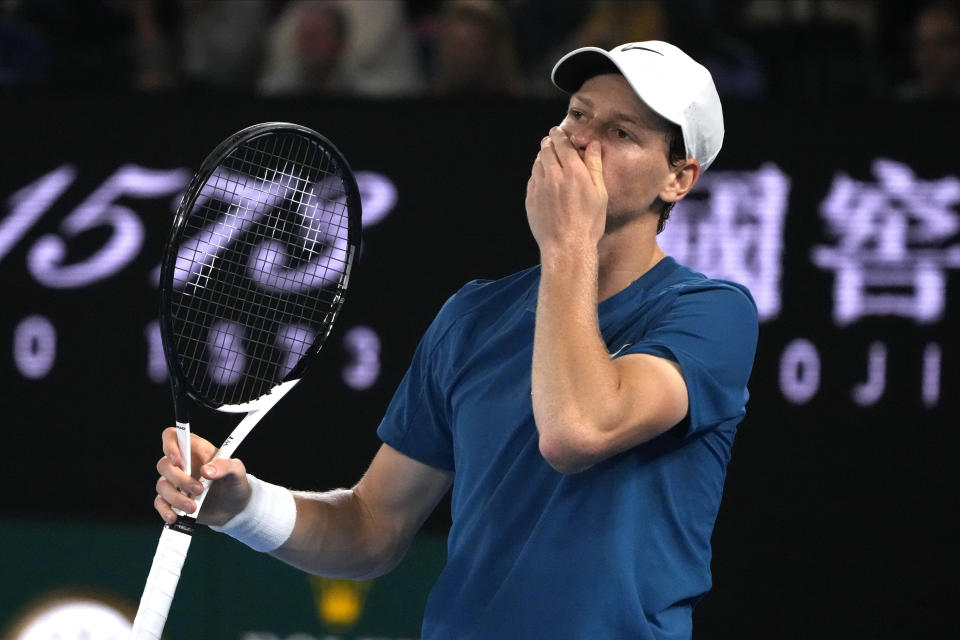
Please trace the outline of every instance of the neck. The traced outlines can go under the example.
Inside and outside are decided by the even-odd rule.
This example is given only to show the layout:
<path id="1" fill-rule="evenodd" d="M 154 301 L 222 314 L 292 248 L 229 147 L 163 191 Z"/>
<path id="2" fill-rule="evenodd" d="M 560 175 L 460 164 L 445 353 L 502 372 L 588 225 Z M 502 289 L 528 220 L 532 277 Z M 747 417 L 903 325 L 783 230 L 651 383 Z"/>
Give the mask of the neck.
<path id="1" fill-rule="evenodd" d="M 655 226 L 651 229 L 649 224 L 631 224 L 604 235 L 598 246 L 598 301 L 602 301 L 621 291 L 656 265 L 666 255 L 656 242 Z"/>

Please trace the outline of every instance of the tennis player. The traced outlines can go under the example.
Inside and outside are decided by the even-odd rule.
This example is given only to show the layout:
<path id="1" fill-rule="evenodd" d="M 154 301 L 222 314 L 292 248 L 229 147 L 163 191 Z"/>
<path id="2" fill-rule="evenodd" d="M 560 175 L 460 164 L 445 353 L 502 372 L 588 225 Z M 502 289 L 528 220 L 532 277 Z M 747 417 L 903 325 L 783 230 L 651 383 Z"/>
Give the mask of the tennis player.
<path id="1" fill-rule="evenodd" d="M 743 419 L 758 330 L 756 306 L 745 287 L 698 274 L 665 255 L 655 240 L 675 202 L 684 197 L 717 156 L 724 138 L 721 105 L 709 72 L 671 44 L 654 41 L 625 44 L 610 51 L 583 47 L 564 56 L 553 69 L 553 83 L 571 96 L 567 116 L 542 139 L 526 192 L 526 216 L 541 253 L 541 264 L 498 281 L 470 282 L 447 301 L 425 334 L 377 432 L 384 442 L 363 478 L 352 489 L 318 493 L 293 492 L 252 477 L 237 458 L 207 464 L 216 450 L 194 435 L 195 468 L 215 483 L 199 519 L 255 548 L 317 575 L 363 579 L 384 574 L 399 562 L 426 517 L 452 485 L 452 516 L 447 563 L 429 597 L 422 629 L 424 639 L 479 638 L 677 639 L 691 637 L 693 607 L 711 587 L 711 538 L 737 424 Z M 181 471 L 174 429 L 165 431 L 155 507 L 167 522 L 176 519 L 171 506 L 190 512 L 201 484 Z"/>

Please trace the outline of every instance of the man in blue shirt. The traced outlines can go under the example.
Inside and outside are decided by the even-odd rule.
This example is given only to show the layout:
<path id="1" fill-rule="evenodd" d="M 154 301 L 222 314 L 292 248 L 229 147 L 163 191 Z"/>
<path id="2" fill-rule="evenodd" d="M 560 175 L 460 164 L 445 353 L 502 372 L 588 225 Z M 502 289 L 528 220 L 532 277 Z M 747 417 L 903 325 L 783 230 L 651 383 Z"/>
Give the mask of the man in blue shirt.
<path id="1" fill-rule="evenodd" d="M 400 560 L 421 524 L 452 484 L 453 494 L 447 565 L 431 593 L 424 617 L 423 638 L 690 638 L 693 606 L 710 587 L 710 542 L 737 423 L 743 418 L 757 335 L 757 309 L 745 288 L 695 273 L 666 256 L 655 242 L 673 203 L 685 196 L 719 152 L 723 135 L 721 106 L 709 72 L 675 47 L 661 42 L 627 43 L 608 52 L 590 47 L 569 53 L 554 67 L 553 81 L 572 96 L 566 118 L 543 139 L 528 184 L 525 209 L 542 257 L 540 265 L 496 282 L 471 282 L 449 299 L 424 336 L 377 432 L 384 443 L 362 480 L 352 489 L 320 493 L 293 492 L 253 478 L 238 459 L 202 465 L 201 474 L 216 481 L 200 520 L 305 571 L 334 577 L 367 578 L 387 572 Z M 156 507 L 167 522 L 176 519 L 171 506 L 191 513 L 201 485 L 181 472 L 175 430 L 165 432 Z M 194 436 L 195 469 L 211 459 L 215 448 Z"/>

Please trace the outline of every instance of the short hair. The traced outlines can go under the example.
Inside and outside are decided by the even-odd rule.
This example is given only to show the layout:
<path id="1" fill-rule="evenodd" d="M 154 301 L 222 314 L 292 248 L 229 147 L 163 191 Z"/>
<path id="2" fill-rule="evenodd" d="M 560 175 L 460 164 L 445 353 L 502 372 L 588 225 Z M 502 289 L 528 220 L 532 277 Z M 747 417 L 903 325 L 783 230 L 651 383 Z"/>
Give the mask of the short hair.
<path id="1" fill-rule="evenodd" d="M 687 156 L 682 130 L 679 125 L 675 124 L 656 114 L 658 118 L 658 129 L 664 137 L 667 147 L 667 160 L 671 167 L 677 167 L 685 161 Z M 660 210 L 657 228 L 657 234 L 662 232 L 676 202 L 665 202 L 658 196 L 654 203 Z"/>

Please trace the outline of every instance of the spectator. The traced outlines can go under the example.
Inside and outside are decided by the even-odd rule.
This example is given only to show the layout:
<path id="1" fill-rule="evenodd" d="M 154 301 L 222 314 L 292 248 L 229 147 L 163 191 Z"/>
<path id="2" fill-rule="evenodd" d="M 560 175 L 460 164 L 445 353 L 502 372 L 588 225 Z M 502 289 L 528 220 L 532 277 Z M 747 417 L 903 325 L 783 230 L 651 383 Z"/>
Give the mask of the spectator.
<path id="1" fill-rule="evenodd" d="M 221 89 L 248 90 L 254 87 L 262 61 L 268 12 L 265 0 L 245 0 L 226 2 L 215 0 L 181 0 L 183 6 L 182 49 L 182 69 L 185 80 L 189 83 Z"/>
<path id="2" fill-rule="evenodd" d="M 914 79 L 902 87 L 899 92 L 902 100 L 960 99 L 960 6 L 955 2 L 939 0 L 923 5 L 913 22 L 912 55 Z"/>
<path id="3" fill-rule="evenodd" d="M 419 92 L 423 86 L 414 38 L 407 22 L 403 3 L 393 0 L 370 0 L 362 2 L 351 2 L 347 0 L 292 0 L 286 6 L 270 31 L 268 61 L 259 84 L 261 92 L 270 94 L 313 93 L 317 92 L 375 97 L 407 95 Z"/>
<path id="4" fill-rule="evenodd" d="M 260 81 L 260 90 L 267 94 L 313 93 L 319 92 L 335 94 L 349 91 L 349 85 L 340 65 L 349 35 L 346 18 L 338 5 L 332 2 L 316 2 L 309 0 L 299 0 L 289 4 L 273 26 L 270 37 L 270 52 L 267 68 Z"/>
<path id="5" fill-rule="evenodd" d="M 563 38 L 540 47 L 541 58 L 532 62 L 528 60 L 527 87 L 530 93 L 544 97 L 554 97 L 556 88 L 549 80 L 551 70 L 558 59 L 569 50 L 585 46 L 593 46 L 608 50 L 621 43 L 650 40 L 667 40 L 666 17 L 659 0 L 594 0 L 593 2 L 569 3 L 576 9 L 565 8 L 567 19 L 576 19 Z M 548 11 L 553 10 L 556 3 L 545 0 L 549 5 Z M 529 0 L 535 6 L 541 3 Z"/>
<path id="6" fill-rule="evenodd" d="M 586 17 L 592 10 L 591 2 L 557 2 L 553 0 L 510 0 L 507 6 L 511 14 L 518 62 L 523 78 L 526 93 L 552 99 L 556 97 L 556 89 L 550 80 L 551 71 L 557 60 L 569 50 L 572 34 L 581 27 Z"/>
<path id="7" fill-rule="evenodd" d="M 725 99 L 744 100 L 755 100 L 765 98 L 768 94 L 767 75 L 759 55 L 749 43 L 739 37 L 732 28 L 735 9 L 730 5 L 721 6 L 687 0 L 664 6 L 669 41 L 676 43 L 707 68 L 713 77 L 720 96 Z"/>
<path id="8" fill-rule="evenodd" d="M 598 0 L 574 39 L 573 47 L 594 46 L 607 50 L 624 42 L 668 39 L 667 22 L 663 8 L 658 0 Z"/>
<path id="9" fill-rule="evenodd" d="M 522 89 L 513 41 L 512 26 L 508 15 L 499 4 L 491 0 L 452 0 L 443 7 L 437 35 L 434 68 L 434 88 L 437 93 L 446 95 L 458 94 L 520 95 Z"/>
<path id="10" fill-rule="evenodd" d="M 143 91 L 160 91 L 173 89 L 179 86 L 181 78 L 179 67 L 179 31 L 181 27 L 181 4 L 170 0 L 134 0 L 127 5 L 134 27 L 133 52 L 136 63 L 132 83 L 133 88 Z"/>
<path id="11" fill-rule="evenodd" d="M 369 97 L 383 97 L 409 95 L 423 92 L 425 88 L 424 76 L 418 55 L 415 35 L 408 21 L 405 3 L 401 0 L 335 0 L 346 16 L 350 34 L 342 63 L 344 73 L 348 75 L 354 92 L 359 95 Z"/>
<path id="12" fill-rule="evenodd" d="M 569 42 L 567 47 L 594 46 L 610 50 L 616 43 L 653 40 L 676 42 L 709 69 L 721 96 L 739 99 L 756 99 L 764 96 L 766 89 L 766 78 L 760 62 L 751 47 L 728 33 L 720 16 L 721 10 L 710 3 L 691 0 L 675 0 L 671 3 L 654 0 L 597 0 Z"/>
<path id="13" fill-rule="evenodd" d="M 160 90 L 184 88 L 241 91 L 253 89 L 262 62 L 265 33 L 269 7 L 266 0 L 239 0 L 227 3 L 214 0 L 138 0 L 122 4 L 130 14 L 134 25 L 134 50 L 138 63 L 133 85 L 140 90 Z"/>

